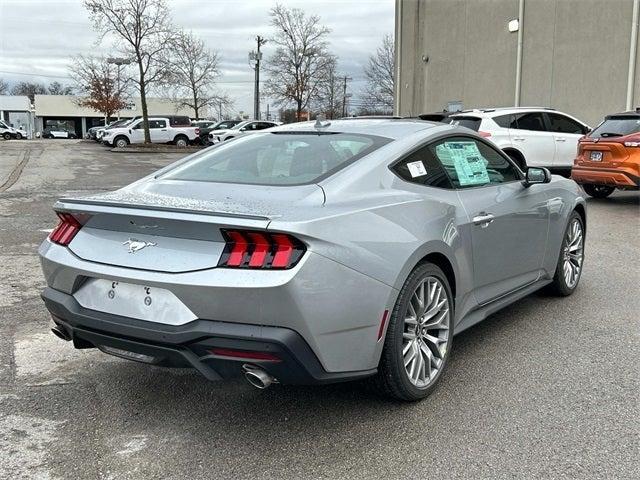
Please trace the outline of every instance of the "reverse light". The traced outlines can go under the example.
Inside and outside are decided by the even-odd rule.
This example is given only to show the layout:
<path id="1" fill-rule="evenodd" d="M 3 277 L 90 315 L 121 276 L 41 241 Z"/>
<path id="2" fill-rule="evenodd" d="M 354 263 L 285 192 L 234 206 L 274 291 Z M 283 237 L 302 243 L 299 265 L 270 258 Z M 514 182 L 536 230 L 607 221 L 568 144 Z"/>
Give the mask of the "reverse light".
<path id="1" fill-rule="evenodd" d="M 624 143 L 625 147 L 640 147 L 640 141 L 625 141 Z"/>
<path id="2" fill-rule="evenodd" d="M 490 132 L 482 131 L 478 131 L 478 134 L 484 138 L 491 137 L 491 133 Z"/>
<path id="3" fill-rule="evenodd" d="M 258 231 L 237 230 L 223 229 L 222 234 L 225 240 L 226 244 L 218 265 L 219 267 L 257 269 L 289 269 L 296 265 L 307 249 L 302 242 L 289 234 L 279 233 L 270 233 Z"/>
<path id="4" fill-rule="evenodd" d="M 58 224 L 50 234 L 49 238 L 52 242 L 63 246 L 67 246 L 71 242 L 82 226 L 82 223 L 72 214 L 64 212 L 56 212 L 56 213 L 60 220 Z"/>
<path id="5" fill-rule="evenodd" d="M 239 350 L 220 348 L 213 348 L 208 351 L 217 356 L 243 360 L 254 360 L 263 361 L 280 362 L 283 360 L 278 356 L 269 352 L 253 351 Z"/>

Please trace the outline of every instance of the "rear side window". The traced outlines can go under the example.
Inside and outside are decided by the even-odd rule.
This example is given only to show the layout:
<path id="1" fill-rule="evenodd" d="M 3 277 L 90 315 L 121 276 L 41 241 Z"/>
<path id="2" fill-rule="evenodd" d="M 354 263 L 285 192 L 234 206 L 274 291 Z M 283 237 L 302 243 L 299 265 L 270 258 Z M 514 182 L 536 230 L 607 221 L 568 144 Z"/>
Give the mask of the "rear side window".
<path id="1" fill-rule="evenodd" d="M 481 118 L 476 117 L 466 116 L 462 117 L 456 116 L 451 119 L 451 124 L 457 125 L 468 128 L 475 131 L 479 130 L 481 122 Z"/>
<path id="2" fill-rule="evenodd" d="M 467 137 L 450 137 L 434 143 L 429 146 L 432 152 L 437 158 L 444 168 L 449 177 L 454 188 L 462 188 L 510 182 L 521 179 L 514 166 L 497 151 L 483 142 Z"/>
<path id="3" fill-rule="evenodd" d="M 432 151 L 429 147 L 422 147 L 411 154 L 400 162 L 393 166 L 392 170 L 399 176 L 406 181 L 426 186 L 451 189 L 452 185 L 444 169 Z"/>
<path id="4" fill-rule="evenodd" d="M 594 129 L 594 131 L 589 135 L 594 138 L 602 138 L 624 136 L 636 133 L 640 133 L 640 116 L 630 116 L 615 116 L 607 117 L 604 122 Z"/>
<path id="5" fill-rule="evenodd" d="M 171 126 L 190 126 L 191 124 L 191 119 L 187 116 L 170 116 L 169 118 L 169 122 Z"/>
<path id="6" fill-rule="evenodd" d="M 517 124 L 515 121 L 515 116 L 512 114 L 508 114 L 506 115 L 502 115 L 493 117 L 493 121 L 498 125 L 503 128 L 517 128 Z"/>
<path id="7" fill-rule="evenodd" d="M 547 131 L 542 113 L 538 112 L 527 112 L 529 113 L 516 114 L 512 115 L 513 117 L 510 128 L 533 131 Z"/>
<path id="8" fill-rule="evenodd" d="M 372 152 L 392 140 L 376 136 L 340 133 L 309 133 L 305 132 L 293 133 L 266 133 L 242 136 L 231 142 L 225 142 L 200 154 L 192 160 L 168 172 L 161 178 L 173 180 L 181 180 L 269 185 L 291 185 L 311 183 L 334 173 L 345 166 Z"/>

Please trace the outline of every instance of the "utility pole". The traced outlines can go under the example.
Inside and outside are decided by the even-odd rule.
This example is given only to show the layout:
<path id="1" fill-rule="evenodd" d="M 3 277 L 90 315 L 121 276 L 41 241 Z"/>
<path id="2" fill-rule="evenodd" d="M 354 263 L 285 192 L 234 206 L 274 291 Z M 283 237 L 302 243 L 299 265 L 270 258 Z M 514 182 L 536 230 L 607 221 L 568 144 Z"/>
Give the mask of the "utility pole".
<path id="1" fill-rule="evenodd" d="M 262 58 L 262 54 L 260 50 L 261 46 L 268 42 L 267 40 L 259 35 L 256 38 L 257 46 L 257 50 L 249 52 L 249 62 L 255 62 L 255 65 L 253 67 L 255 71 L 254 101 L 254 119 L 259 121 L 260 117 L 260 97 L 259 99 L 260 63 Z"/>
<path id="2" fill-rule="evenodd" d="M 345 75 L 343 79 L 343 92 L 342 113 L 342 117 L 346 117 L 347 107 L 346 109 L 347 103 L 347 82 L 351 80 L 352 80 L 352 78 Z"/>

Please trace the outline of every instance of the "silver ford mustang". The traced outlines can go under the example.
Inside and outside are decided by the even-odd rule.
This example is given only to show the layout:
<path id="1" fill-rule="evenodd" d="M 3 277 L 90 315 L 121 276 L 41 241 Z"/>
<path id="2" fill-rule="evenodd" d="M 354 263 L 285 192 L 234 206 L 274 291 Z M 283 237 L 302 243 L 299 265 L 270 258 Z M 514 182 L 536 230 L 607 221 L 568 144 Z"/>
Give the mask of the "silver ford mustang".
<path id="1" fill-rule="evenodd" d="M 570 295 L 578 285 L 582 267 L 586 220 L 585 202 L 575 182 L 551 175 L 542 167 L 522 171 L 493 144 L 466 128 L 415 120 L 358 119 L 286 125 L 214 146 L 171 165 L 120 190 L 90 197 L 61 199 L 54 207 L 60 222 L 39 250 L 47 285 L 42 296 L 55 324 L 52 332 L 80 348 L 95 348 L 120 357 L 161 366 L 192 367 L 212 381 L 244 373 L 252 385 L 328 383 L 366 378 L 382 392 L 402 400 L 421 400 L 433 390 L 447 363 L 454 335 L 545 285 L 560 295 Z"/>

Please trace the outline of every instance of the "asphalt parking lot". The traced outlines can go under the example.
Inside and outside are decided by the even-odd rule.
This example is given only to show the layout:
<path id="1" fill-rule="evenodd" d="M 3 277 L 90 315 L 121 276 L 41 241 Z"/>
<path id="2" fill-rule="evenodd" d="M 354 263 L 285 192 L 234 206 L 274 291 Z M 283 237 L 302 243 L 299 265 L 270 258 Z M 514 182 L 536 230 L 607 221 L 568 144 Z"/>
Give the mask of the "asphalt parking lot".
<path id="1" fill-rule="evenodd" d="M 56 222 L 50 206 L 62 195 L 109 190 L 122 186 L 182 156 L 178 154 L 114 153 L 87 141 L 37 140 L 0 142 L 0 458 L 0 478 L 78 479 L 232 478 L 638 478 L 640 415 L 640 255 L 640 196 L 637 192 L 617 193 L 605 200 L 589 200 L 585 267 L 577 293 L 563 300 L 537 293 L 456 337 L 449 367 L 434 395 L 419 404 L 398 404 L 374 396 L 358 385 L 346 384 L 323 387 L 275 387 L 258 392 L 240 380 L 215 385 L 189 370 L 166 370 L 122 360 L 93 350 L 78 351 L 49 333 L 50 321 L 39 294 L 44 284 L 35 250 Z"/>

